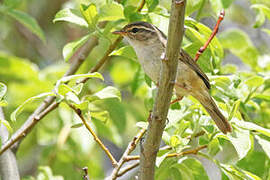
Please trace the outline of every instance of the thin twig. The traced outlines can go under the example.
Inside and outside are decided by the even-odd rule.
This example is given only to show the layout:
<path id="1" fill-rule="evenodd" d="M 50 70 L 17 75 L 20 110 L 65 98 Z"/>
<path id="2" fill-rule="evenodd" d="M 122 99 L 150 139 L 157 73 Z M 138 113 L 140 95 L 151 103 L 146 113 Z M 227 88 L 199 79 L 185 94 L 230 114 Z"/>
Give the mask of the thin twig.
<path id="1" fill-rule="evenodd" d="M 135 163 L 128 166 L 127 166 L 120 171 L 117 176 L 118 177 L 122 176 L 123 175 L 129 171 L 137 167 L 138 165 L 139 167 L 139 161 Z"/>
<path id="2" fill-rule="evenodd" d="M 83 180 L 89 180 L 88 172 L 88 168 L 87 167 L 85 167 L 83 168 L 82 169 L 84 173 L 83 178 Z"/>
<path id="3" fill-rule="evenodd" d="M 137 10 L 137 12 L 140 12 L 145 4 L 145 0 L 142 0 Z"/>
<path id="4" fill-rule="evenodd" d="M 70 104 L 68 104 L 70 108 L 72 108 L 77 115 L 79 116 L 82 121 L 84 125 L 88 130 L 90 132 L 94 139 L 103 150 L 109 158 L 110 159 L 113 166 L 114 167 L 118 166 L 117 165 L 117 162 L 113 156 L 107 148 L 98 137 L 95 133 L 93 129 L 92 129 L 90 125 L 85 119 L 81 112 L 81 110 Z"/>
<path id="5" fill-rule="evenodd" d="M 146 129 L 142 129 L 133 139 L 129 144 L 122 156 L 121 158 L 117 164 L 117 165 L 112 172 L 111 177 L 111 178 L 109 179 L 114 180 L 118 177 L 118 173 L 120 170 L 122 166 L 126 161 L 126 157 L 128 157 L 131 152 L 136 148 L 136 146 L 145 133 L 146 131 Z"/>
<path id="6" fill-rule="evenodd" d="M 196 54 L 194 60 L 197 61 L 202 53 L 203 53 L 209 44 L 215 36 L 217 33 L 218 32 L 221 21 L 223 20 L 225 15 L 225 11 L 223 9 L 220 13 L 219 17 L 215 26 L 209 38 L 204 45 L 204 46 L 201 47 Z"/>
<path id="7" fill-rule="evenodd" d="M 204 146 L 200 146 L 194 149 L 189 150 L 178 153 L 173 153 L 166 155 L 166 158 L 177 157 L 179 157 L 185 155 L 192 154 L 196 154 L 201 150 L 207 148 L 207 145 L 202 145 Z M 140 156 L 136 155 L 132 156 L 128 156 L 126 157 L 126 161 L 128 161 L 139 160 L 140 158 Z"/>

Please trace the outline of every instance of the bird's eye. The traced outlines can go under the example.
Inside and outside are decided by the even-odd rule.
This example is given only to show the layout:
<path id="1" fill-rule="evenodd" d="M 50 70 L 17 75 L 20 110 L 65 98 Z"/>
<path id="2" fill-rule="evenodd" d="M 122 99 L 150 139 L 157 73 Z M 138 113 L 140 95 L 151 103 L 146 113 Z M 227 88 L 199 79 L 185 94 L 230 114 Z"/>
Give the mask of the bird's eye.
<path id="1" fill-rule="evenodd" d="M 137 28 L 133 28 L 131 31 L 131 32 L 136 33 L 140 30 Z"/>

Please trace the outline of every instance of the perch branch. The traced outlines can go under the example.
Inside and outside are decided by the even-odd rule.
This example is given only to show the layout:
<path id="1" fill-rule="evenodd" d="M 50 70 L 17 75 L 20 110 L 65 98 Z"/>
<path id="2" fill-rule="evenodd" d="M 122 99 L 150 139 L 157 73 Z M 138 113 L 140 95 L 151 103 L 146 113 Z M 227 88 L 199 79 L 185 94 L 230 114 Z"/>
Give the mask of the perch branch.
<path id="1" fill-rule="evenodd" d="M 149 123 L 148 127 L 145 141 L 141 149 L 140 158 L 140 180 L 154 180 L 154 175 L 155 165 L 157 153 L 159 149 L 163 131 L 165 127 L 169 107 L 173 89 L 174 84 L 170 83 L 175 81 L 176 74 L 180 49 L 184 32 L 184 20 L 185 8 L 186 0 L 172 0 L 170 21 L 169 26 L 168 35 L 168 39 L 165 56 L 166 61 L 164 60 L 162 61 L 161 74 L 160 74 L 158 91 L 153 110 Z"/>
<path id="2" fill-rule="evenodd" d="M 223 20 L 225 15 L 225 11 L 223 9 L 220 13 L 219 17 L 215 26 L 209 38 L 204 45 L 204 46 L 201 47 L 197 52 L 194 59 L 196 61 L 198 60 L 200 56 L 206 49 L 209 44 L 215 36 L 217 33 L 218 32 L 221 21 Z"/>
<path id="3" fill-rule="evenodd" d="M 95 133 L 93 129 L 92 129 L 90 125 L 86 120 L 82 114 L 81 110 L 70 104 L 68 104 L 70 108 L 72 108 L 74 111 L 79 117 L 80 118 L 84 125 L 91 134 L 92 135 L 94 139 L 106 154 L 109 158 L 110 159 L 113 166 L 114 167 L 118 166 L 117 165 L 117 162 L 113 156 L 107 148 L 98 137 Z"/>

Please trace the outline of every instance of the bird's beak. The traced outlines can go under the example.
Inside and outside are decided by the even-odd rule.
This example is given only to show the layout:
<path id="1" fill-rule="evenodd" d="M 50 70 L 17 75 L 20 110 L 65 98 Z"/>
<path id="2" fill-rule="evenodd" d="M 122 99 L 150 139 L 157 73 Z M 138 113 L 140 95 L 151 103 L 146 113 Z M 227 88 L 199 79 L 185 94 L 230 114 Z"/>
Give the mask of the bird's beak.
<path id="1" fill-rule="evenodd" d="M 114 34 L 124 36 L 126 35 L 126 32 L 122 30 L 117 31 L 111 32 Z"/>

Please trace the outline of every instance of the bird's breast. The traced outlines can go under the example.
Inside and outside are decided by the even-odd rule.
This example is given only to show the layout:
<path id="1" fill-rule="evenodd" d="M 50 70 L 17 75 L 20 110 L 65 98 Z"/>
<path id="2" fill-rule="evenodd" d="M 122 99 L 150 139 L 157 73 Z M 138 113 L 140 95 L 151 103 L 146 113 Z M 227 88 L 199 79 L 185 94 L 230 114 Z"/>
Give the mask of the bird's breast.
<path id="1" fill-rule="evenodd" d="M 135 49 L 139 61 L 143 68 L 145 72 L 153 81 L 157 83 L 160 74 L 161 64 L 161 55 L 164 51 L 165 50 L 161 47 L 158 47 L 154 45 L 150 45 L 152 46 L 147 46 L 136 48 Z"/>

